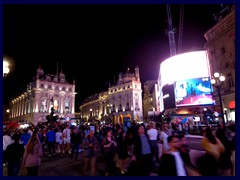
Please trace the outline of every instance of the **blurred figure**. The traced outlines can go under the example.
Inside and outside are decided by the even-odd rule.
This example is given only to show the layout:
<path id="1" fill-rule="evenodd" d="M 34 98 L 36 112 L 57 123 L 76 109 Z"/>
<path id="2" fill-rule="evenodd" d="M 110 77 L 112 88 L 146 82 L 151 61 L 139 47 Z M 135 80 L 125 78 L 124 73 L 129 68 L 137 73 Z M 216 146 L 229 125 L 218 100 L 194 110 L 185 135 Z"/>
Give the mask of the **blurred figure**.
<path id="1" fill-rule="evenodd" d="M 71 153 L 70 149 L 71 137 L 71 131 L 70 126 L 68 123 L 66 127 L 63 131 L 63 137 L 64 139 L 63 143 L 64 145 L 63 146 L 64 150 L 63 148 L 63 153 L 65 153 L 66 148 L 67 150 L 67 151 L 70 155 Z"/>
<path id="2" fill-rule="evenodd" d="M 189 153 L 189 143 L 187 139 L 184 134 L 180 134 L 182 135 L 178 135 L 180 146 L 179 151 L 182 158 L 185 164 L 190 165 L 188 166 L 193 166 L 191 162 L 190 156 Z"/>
<path id="3" fill-rule="evenodd" d="M 117 143 L 118 149 L 118 158 L 120 162 L 120 169 L 122 174 L 125 174 L 127 171 L 127 160 L 129 156 L 128 153 L 128 146 L 127 142 L 128 143 L 126 139 L 126 132 L 123 132 L 123 130 L 119 136 Z"/>
<path id="4" fill-rule="evenodd" d="M 203 130 L 203 138 L 201 143 L 203 148 L 206 152 L 205 156 L 200 159 L 199 160 L 199 165 L 198 165 L 200 173 L 204 176 L 217 176 L 219 175 L 218 170 L 218 165 L 220 157 L 220 154 L 224 152 L 225 150 L 225 149 L 223 145 L 219 139 L 212 133 L 212 130 L 208 127 Z"/>
<path id="5" fill-rule="evenodd" d="M 63 151 L 63 134 L 60 128 L 59 127 L 57 134 L 56 132 L 56 137 L 57 151 L 58 153 L 62 153 Z"/>
<path id="6" fill-rule="evenodd" d="M 96 153 L 98 143 L 97 139 L 94 135 L 94 132 L 90 130 L 89 135 L 88 135 L 85 137 L 82 143 L 82 147 L 84 150 L 84 175 L 87 176 L 88 174 L 89 168 L 90 170 L 90 175 L 93 176 L 95 175 L 95 171 L 96 159 L 97 151 Z"/>
<path id="7" fill-rule="evenodd" d="M 40 164 L 41 164 L 42 150 L 42 145 L 39 139 L 36 131 L 34 131 L 33 134 L 30 139 L 27 145 L 26 146 L 25 153 L 24 151 L 22 166 L 27 168 L 28 176 L 38 176 L 38 172 Z"/>
<path id="8" fill-rule="evenodd" d="M 168 136 L 167 141 L 168 139 L 169 147 L 169 151 L 163 154 L 160 161 L 160 166 L 158 175 L 161 176 L 187 176 L 184 164 L 184 162 L 180 154 L 180 152 L 179 150 L 181 146 L 180 147 L 179 137 L 176 135 L 170 135 L 172 136 Z"/>
<path id="9" fill-rule="evenodd" d="M 135 175 L 146 176 L 150 176 L 150 175 L 152 168 L 152 151 L 150 141 L 148 136 L 145 131 L 145 129 L 143 125 L 140 125 L 138 128 L 138 134 L 135 139 L 134 141 L 134 145 L 133 152 L 135 156 L 136 160 L 136 163 L 139 168 L 136 168 L 137 172 L 136 173 L 138 174 L 132 174 Z"/>
<path id="10" fill-rule="evenodd" d="M 117 144 L 114 137 L 112 136 L 112 132 L 109 130 L 106 135 L 102 142 L 102 153 L 105 158 L 106 162 L 106 176 L 113 175 L 116 168 L 116 165 L 114 161 L 115 154 L 117 153 Z"/>
<path id="11" fill-rule="evenodd" d="M 28 131 L 28 129 L 24 129 L 23 131 L 25 132 L 21 135 L 21 141 L 24 147 L 25 147 L 29 140 L 31 136 L 31 135 Z"/>
<path id="12" fill-rule="evenodd" d="M 232 165 L 232 172 L 231 172 L 234 177 L 235 175 L 235 124 L 232 124 L 228 127 L 231 134 L 230 142 L 231 144 L 231 149 L 232 153 L 231 157 Z"/>
<path id="13" fill-rule="evenodd" d="M 9 136 L 9 131 L 7 130 L 6 129 L 3 133 L 3 166 L 5 166 L 7 158 L 6 160 L 6 150 L 7 146 L 13 143 L 13 141 L 10 135 Z"/>
<path id="14" fill-rule="evenodd" d="M 223 145 L 225 149 L 226 150 L 222 153 L 220 155 L 219 164 L 218 162 L 219 168 L 219 175 L 222 176 L 231 176 L 232 165 L 231 156 L 232 152 L 231 149 L 231 145 L 230 141 L 225 134 L 224 130 L 220 127 L 218 127 L 215 134 L 216 134 L 216 137 L 220 140 Z"/>
<path id="15" fill-rule="evenodd" d="M 149 130 L 148 128 L 147 132 L 149 139 L 152 151 L 152 155 L 155 159 L 156 162 L 159 163 L 159 154 L 158 139 L 158 131 L 155 126 L 155 123 L 154 122 L 150 122 L 149 126 Z"/>
<path id="16" fill-rule="evenodd" d="M 167 139 L 169 135 L 172 135 L 168 133 L 170 132 L 169 131 L 168 128 L 166 124 L 163 124 L 162 126 L 162 130 L 160 134 L 160 140 L 162 140 L 163 144 L 163 153 L 169 150 L 169 144 Z"/>
<path id="17" fill-rule="evenodd" d="M 7 146 L 6 151 L 6 161 L 8 164 L 8 168 L 7 166 L 8 172 L 8 176 L 18 176 L 21 166 L 21 164 L 24 152 L 24 147 L 23 145 L 19 143 L 20 137 L 19 135 L 15 134 L 13 134 L 12 139 L 14 142 L 11 144 Z"/>
<path id="18" fill-rule="evenodd" d="M 78 128 L 76 127 L 74 127 L 71 134 L 71 160 L 73 157 L 75 153 L 75 160 L 79 159 L 78 158 L 79 149 L 81 141 L 81 135 L 78 131 Z"/>
<path id="19" fill-rule="evenodd" d="M 53 155 L 55 155 L 55 148 L 56 136 L 55 127 L 53 126 L 51 127 L 50 127 L 46 135 L 47 139 L 48 151 L 49 152 L 48 156 L 51 157 Z"/>

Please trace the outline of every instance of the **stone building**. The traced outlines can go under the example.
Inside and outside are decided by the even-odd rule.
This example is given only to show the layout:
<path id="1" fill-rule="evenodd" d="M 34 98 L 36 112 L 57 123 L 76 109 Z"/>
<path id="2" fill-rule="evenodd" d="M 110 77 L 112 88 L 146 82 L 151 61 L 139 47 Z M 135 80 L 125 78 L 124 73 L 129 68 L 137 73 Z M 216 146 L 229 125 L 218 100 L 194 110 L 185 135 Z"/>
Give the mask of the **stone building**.
<path id="1" fill-rule="evenodd" d="M 61 119 L 65 120 L 69 120 L 74 117 L 75 109 L 75 94 L 76 96 L 75 87 L 75 81 L 71 84 L 66 81 L 65 76 L 62 72 L 58 75 L 53 75 L 49 74 L 45 75 L 43 70 L 40 66 L 37 71 L 36 76 L 27 86 L 27 90 L 15 98 L 10 102 L 10 120 L 17 120 L 21 121 L 30 122 L 35 125 L 42 122 L 46 122 L 46 116 L 50 114 L 52 106 L 54 110 L 54 117 L 55 115 Z"/>
<path id="2" fill-rule="evenodd" d="M 118 123 L 123 124 L 125 119 L 129 119 L 131 121 L 135 121 L 140 122 L 143 120 L 142 97 L 142 91 L 140 79 L 139 68 L 135 66 L 135 73 L 131 73 L 129 69 L 124 73 L 120 72 L 118 75 L 118 80 L 116 84 L 109 86 L 108 91 L 102 92 L 92 96 L 88 98 L 84 101 L 80 107 L 82 118 L 88 119 L 93 116 L 94 118 L 103 121 L 111 119 L 112 123 Z"/>
<path id="3" fill-rule="evenodd" d="M 156 120 L 156 116 L 159 115 L 160 110 L 159 109 L 159 102 L 158 100 L 159 96 L 159 92 L 158 87 L 157 80 L 149 80 L 144 83 L 144 87 L 143 104 L 143 112 L 144 120 L 148 121 L 152 120 L 154 121 Z"/>
<path id="4" fill-rule="evenodd" d="M 227 5 L 217 14 L 215 16 L 217 23 L 207 31 L 204 35 L 207 41 L 205 45 L 206 51 L 207 51 L 210 64 L 210 68 L 212 76 L 216 72 L 218 72 L 226 77 L 221 88 L 222 104 L 224 111 L 225 120 L 231 120 L 235 121 L 235 5 Z M 216 102 L 216 111 L 221 112 L 220 109 L 219 96 L 215 90 L 213 94 Z"/>

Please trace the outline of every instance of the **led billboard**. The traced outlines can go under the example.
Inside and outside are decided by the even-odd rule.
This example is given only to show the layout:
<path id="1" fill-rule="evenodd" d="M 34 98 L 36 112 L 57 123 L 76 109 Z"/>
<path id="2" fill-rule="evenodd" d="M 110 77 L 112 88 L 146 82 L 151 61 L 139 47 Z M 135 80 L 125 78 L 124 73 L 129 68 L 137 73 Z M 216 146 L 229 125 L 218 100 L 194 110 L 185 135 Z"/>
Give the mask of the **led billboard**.
<path id="1" fill-rule="evenodd" d="M 167 84 L 173 84 L 174 82 L 183 80 L 188 79 L 206 77 L 210 76 L 209 69 L 209 67 L 207 55 L 205 51 L 197 51 L 193 52 L 190 52 L 181 54 L 174 56 L 171 57 L 163 61 L 160 65 L 160 71 L 159 75 L 160 83 L 160 88 L 161 90 L 163 86 Z"/>
<path id="2" fill-rule="evenodd" d="M 209 105 L 213 104 L 212 91 L 211 87 L 210 78 L 208 77 L 204 77 L 202 78 L 195 78 L 178 81 L 175 82 L 174 85 L 175 99 L 176 107 L 185 106 L 204 105 Z"/>

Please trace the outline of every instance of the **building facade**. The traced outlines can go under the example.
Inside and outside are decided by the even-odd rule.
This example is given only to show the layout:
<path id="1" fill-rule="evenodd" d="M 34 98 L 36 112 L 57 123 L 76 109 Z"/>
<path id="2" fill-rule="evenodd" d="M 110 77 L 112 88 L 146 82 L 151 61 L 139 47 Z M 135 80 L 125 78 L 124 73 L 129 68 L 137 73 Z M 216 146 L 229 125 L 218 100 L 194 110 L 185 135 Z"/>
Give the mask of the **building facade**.
<path id="1" fill-rule="evenodd" d="M 157 80 L 149 80 L 144 83 L 144 87 L 143 104 L 143 113 L 144 119 L 147 123 L 148 122 L 152 120 L 154 121 L 156 120 L 156 116 L 158 116 L 160 111 L 159 100 L 158 102 L 159 95 L 159 91 L 158 87 Z"/>
<path id="2" fill-rule="evenodd" d="M 226 77 L 221 88 L 222 104 L 224 111 L 225 120 L 231 120 L 235 121 L 235 6 L 233 5 L 229 6 L 228 4 L 222 11 L 215 15 L 215 18 L 218 22 L 204 34 L 207 41 L 205 45 L 206 51 L 207 51 L 210 64 L 210 68 L 212 76 L 216 72 L 218 72 Z M 216 104 L 216 111 L 221 112 L 220 107 L 219 96 L 216 91 L 213 93 Z"/>
<path id="3" fill-rule="evenodd" d="M 39 66 L 36 76 L 32 82 L 27 85 L 27 90 L 17 97 L 13 99 L 10 103 L 10 119 L 14 121 L 18 120 L 32 123 L 35 125 L 42 122 L 46 122 L 46 116 L 50 114 L 52 106 L 54 110 L 54 115 L 58 116 L 59 120 L 64 119 L 68 120 L 74 118 L 75 108 L 75 94 L 76 96 L 75 87 L 75 81 L 72 85 L 66 81 L 65 76 L 62 72 L 58 75 L 54 75 L 48 74 L 44 76 L 44 70 Z"/>
<path id="4" fill-rule="evenodd" d="M 139 68 L 135 66 L 135 73 L 131 73 L 129 69 L 124 73 L 120 72 L 118 75 L 118 80 L 116 84 L 109 86 L 108 91 L 102 92 L 92 96 L 88 98 L 84 101 L 80 107 L 80 111 L 83 118 L 88 119 L 91 117 L 98 119 L 105 122 L 105 124 L 107 120 L 110 124 L 110 118 L 112 123 L 118 123 L 123 124 L 126 118 L 132 121 L 139 121 L 139 122 L 143 120 L 142 97 L 142 91 L 140 79 Z"/>

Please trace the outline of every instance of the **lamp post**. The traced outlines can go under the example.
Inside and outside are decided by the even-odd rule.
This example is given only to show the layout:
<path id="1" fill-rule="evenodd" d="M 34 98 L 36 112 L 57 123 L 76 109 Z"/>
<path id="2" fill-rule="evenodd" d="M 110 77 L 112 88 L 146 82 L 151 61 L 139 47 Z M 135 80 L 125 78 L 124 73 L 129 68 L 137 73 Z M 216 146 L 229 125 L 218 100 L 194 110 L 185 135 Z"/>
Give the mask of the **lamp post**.
<path id="1" fill-rule="evenodd" d="M 225 79 L 226 78 L 222 75 L 221 75 L 217 72 L 215 72 L 213 78 L 211 80 L 211 84 L 216 88 L 218 93 L 220 106 L 221 114 L 223 125 L 223 129 L 226 130 L 225 124 L 224 113 L 222 104 L 221 91 L 220 91 L 223 84 L 223 82 Z"/>

